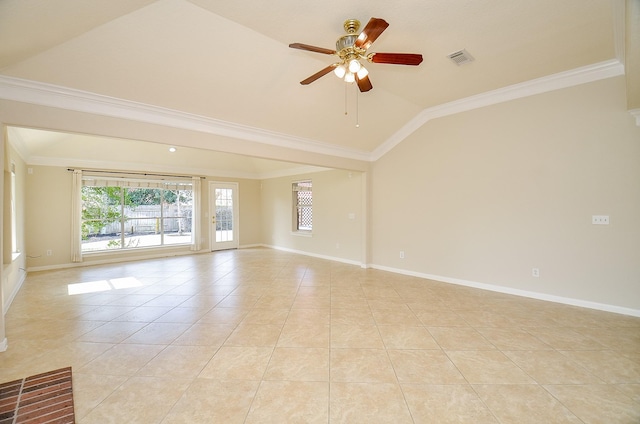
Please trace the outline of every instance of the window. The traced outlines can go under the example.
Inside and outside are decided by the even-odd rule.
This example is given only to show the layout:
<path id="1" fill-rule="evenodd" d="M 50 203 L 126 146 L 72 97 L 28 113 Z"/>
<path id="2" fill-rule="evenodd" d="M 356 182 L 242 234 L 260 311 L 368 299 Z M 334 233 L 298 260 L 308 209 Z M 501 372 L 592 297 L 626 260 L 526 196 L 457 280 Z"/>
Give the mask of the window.
<path id="1" fill-rule="evenodd" d="M 294 212 L 293 230 L 300 232 L 311 232 L 313 227 L 312 200 L 312 181 L 299 181 L 292 184 Z"/>
<path id="2" fill-rule="evenodd" d="M 81 249 L 83 253 L 99 251 L 187 244 L 192 244 L 193 192 L 191 182 L 168 182 L 164 181 L 119 179 L 115 180 L 102 180 L 84 176 L 81 191 L 82 202 L 81 223 Z"/>

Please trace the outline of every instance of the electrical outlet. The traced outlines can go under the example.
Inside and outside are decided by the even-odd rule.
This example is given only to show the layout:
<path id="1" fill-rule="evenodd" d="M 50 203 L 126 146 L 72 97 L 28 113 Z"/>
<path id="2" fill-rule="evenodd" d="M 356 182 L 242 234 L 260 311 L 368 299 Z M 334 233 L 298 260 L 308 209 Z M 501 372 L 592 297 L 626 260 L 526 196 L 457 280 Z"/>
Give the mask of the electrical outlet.
<path id="1" fill-rule="evenodd" d="M 338 243 L 336 243 L 336 249 L 340 249 L 340 244 Z"/>
<path id="2" fill-rule="evenodd" d="M 592 224 L 597 225 L 609 225 L 609 216 L 607 215 L 593 215 L 592 218 Z"/>
<path id="3" fill-rule="evenodd" d="M 46 256 L 52 256 L 52 250 L 47 250 L 46 252 Z"/>
<path id="4" fill-rule="evenodd" d="M 400 259 L 404 259 L 405 257 L 405 253 L 404 251 L 400 251 L 399 253 L 399 257 Z"/>
<path id="5" fill-rule="evenodd" d="M 532 276 L 538 278 L 540 275 L 539 269 L 537 268 L 532 268 Z"/>

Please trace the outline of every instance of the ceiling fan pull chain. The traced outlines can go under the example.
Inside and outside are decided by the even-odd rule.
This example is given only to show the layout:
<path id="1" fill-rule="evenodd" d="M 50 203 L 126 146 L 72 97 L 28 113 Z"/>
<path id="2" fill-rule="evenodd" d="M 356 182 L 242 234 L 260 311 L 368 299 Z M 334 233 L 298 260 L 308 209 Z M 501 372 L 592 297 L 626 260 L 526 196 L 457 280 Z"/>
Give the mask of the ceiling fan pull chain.
<path id="1" fill-rule="evenodd" d="M 345 84 L 345 113 L 344 111 L 345 116 L 348 115 L 348 84 Z"/>

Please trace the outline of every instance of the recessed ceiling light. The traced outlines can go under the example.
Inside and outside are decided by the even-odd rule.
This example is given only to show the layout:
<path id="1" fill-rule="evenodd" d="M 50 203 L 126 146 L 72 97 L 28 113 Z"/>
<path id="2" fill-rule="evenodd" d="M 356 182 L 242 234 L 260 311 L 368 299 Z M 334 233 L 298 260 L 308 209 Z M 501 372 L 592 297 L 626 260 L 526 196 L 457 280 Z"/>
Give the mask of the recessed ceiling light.
<path id="1" fill-rule="evenodd" d="M 176 152 L 177 149 L 174 147 L 170 147 L 169 150 L 169 152 L 173 153 Z"/>

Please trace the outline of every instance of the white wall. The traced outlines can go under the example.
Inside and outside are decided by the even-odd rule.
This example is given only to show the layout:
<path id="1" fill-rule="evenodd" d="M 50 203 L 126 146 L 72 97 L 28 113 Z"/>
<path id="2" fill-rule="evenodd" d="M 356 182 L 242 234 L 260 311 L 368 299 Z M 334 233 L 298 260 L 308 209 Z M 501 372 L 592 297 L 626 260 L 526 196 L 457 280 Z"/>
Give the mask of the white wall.
<path id="1" fill-rule="evenodd" d="M 640 311 L 640 129 L 626 110 L 624 78 L 619 77 L 534 96 L 430 121 L 373 165 L 372 173 L 372 262 L 377 267 L 471 284 L 481 283 L 506 291 L 520 291 L 582 302 Z M 591 215 L 610 215 L 611 224 L 606 226 L 591 225 Z M 531 277 L 533 267 L 540 269 L 540 278 Z M 405 259 L 399 259 L 399 250 L 405 251 Z"/>
<path id="2" fill-rule="evenodd" d="M 269 246 L 316 256 L 329 258 L 349 263 L 361 264 L 365 261 L 363 257 L 363 227 L 364 213 L 362 205 L 363 173 L 340 170 L 327 171 L 288 177 L 268 179 L 262 181 L 261 200 L 262 217 L 261 221 L 262 233 L 262 243 Z M 292 232 L 292 182 L 309 179 L 313 182 L 313 233 L 311 237 L 297 235 Z"/>

